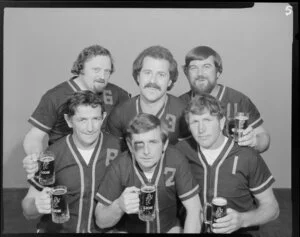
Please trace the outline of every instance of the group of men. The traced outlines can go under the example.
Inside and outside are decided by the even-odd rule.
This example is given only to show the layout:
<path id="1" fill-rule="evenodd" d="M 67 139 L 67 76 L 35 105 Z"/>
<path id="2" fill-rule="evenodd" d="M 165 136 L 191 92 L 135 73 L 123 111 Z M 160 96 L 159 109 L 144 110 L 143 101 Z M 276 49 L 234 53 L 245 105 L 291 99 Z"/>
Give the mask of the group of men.
<path id="1" fill-rule="evenodd" d="M 178 68 L 177 63 L 170 51 L 162 46 L 154 46 L 144 49 L 133 62 L 132 75 L 140 90 L 139 95 L 131 98 L 130 94 L 119 87 L 108 82 L 115 69 L 113 59 L 109 51 L 97 44 L 84 49 L 79 55 L 71 71 L 74 77 L 46 92 L 29 120 L 33 126 L 24 138 L 24 149 L 27 155 L 22 161 L 30 184 L 28 192 L 22 202 L 24 214 L 27 218 L 41 217 L 37 232 L 68 232 L 79 233 L 116 232 L 139 233 L 199 233 L 205 231 L 201 226 L 207 219 L 212 198 L 221 196 L 227 199 L 228 203 L 227 215 L 219 219 L 212 226 L 212 233 L 255 233 L 258 226 L 276 218 L 280 212 L 272 190 L 274 179 L 260 154 L 268 149 L 270 141 L 269 133 L 262 127 L 263 121 L 258 110 L 248 97 L 233 89 L 217 83 L 222 71 L 222 60 L 218 53 L 206 46 L 199 46 L 187 53 L 183 69 L 192 89 L 178 98 L 168 93 L 178 79 Z M 38 155 L 45 149 L 55 152 L 56 185 L 65 185 L 68 189 L 67 199 L 70 209 L 70 220 L 63 224 L 54 224 L 50 218 L 51 208 L 49 187 L 44 187 L 39 184 L 35 175 L 38 170 Z M 138 219 L 139 201 L 139 191 L 142 185 L 149 180 L 156 185 L 155 221 L 144 222 Z M 243 131 L 243 135 L 236 143 L 228 133 L 225 126 L 234 113 L 239 111 L 249 113 L 249 126 Z M 49 138 L 48 147 L 44 148 L 42 144 L 45 136 Z"/>

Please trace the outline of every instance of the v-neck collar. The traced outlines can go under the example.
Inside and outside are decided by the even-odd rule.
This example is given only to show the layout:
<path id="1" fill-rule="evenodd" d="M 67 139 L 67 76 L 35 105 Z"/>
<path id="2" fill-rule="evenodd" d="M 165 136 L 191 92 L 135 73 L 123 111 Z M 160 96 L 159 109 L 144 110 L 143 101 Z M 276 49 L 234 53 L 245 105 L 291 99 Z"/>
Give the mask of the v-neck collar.
<path id="1" fill-rule="evenodd" d="M 162 116 L 164 112 L 169 99 L 168 93 L 166 96 L 166 99 L 163 105 L 155 115 L 157 117 L 160 119 Z M 139 95 L 136 101 L 136 109 L 138 114 L 141 113 L 143 113 L 142 107 L 141 106 L 141 102 L 140 95 Z"/>

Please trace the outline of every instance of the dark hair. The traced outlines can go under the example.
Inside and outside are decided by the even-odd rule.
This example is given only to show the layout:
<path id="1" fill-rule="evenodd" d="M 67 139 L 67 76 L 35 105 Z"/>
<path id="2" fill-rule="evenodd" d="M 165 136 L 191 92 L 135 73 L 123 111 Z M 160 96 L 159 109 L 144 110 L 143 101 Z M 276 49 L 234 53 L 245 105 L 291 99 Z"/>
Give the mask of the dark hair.
<path id="1" fill-rule="evenodd" d="M 76 92 L 66 101 L 65 106 L 65 115 L 66 113 L 68 117 L 72 117 L 75 113 L 78 106 L 83 105 L 90 106 L 94 108 L 98 107 L 99 105 L 101 108 L 101 113 L 103 114 L 105 111 L 103 102 L 100 96 L 91 91 L 87 90 L 85 90 L 83 91 Z"/>
<path id="2" fill-rule="evenodd" d="M 216 116 L 217 116 L 219 120 L 223 118 L 225 114 L 224 108 L 223 107 L 221 103 L 214 97 L 209 94 L 204 93 L 204 94 L 194 96 L 189 103 L 185 110 L 185 119 L 188 124 L 189 120 L 189 116 L 190 112 L 192 114 L 201 115 L 207 111 L 208 110 L 211 115 Z"/>
<path id="3" fill-rule="evenodd" d="M 111 75 L 115 70 L 115 68 L 113 59 L 111 54 L 109 50 L 99 45 L 93 45 L 83 49 L 78 56 L 76 60 L 73 64 L 73 66 L 71 70 L 71 73 L 75 75 L 79 75 L 82 71 L 84 67 L 85 62 L 91 58 L 98 56 L 107 56 L 110 58 L 111 62 Z"/>
<path id="4" fill-rule="evenodd" d="M 177 63 L 173 56 L 169 50 L 161 46 L 152 46 L 148 48 L 147 48 L 138 55 L 133 64 L 132 74 L 134 79 L 138 85 L 139 85 L 137 77 L 140 72 L 143 65 L 143 62 L 144 58 L 148 56 L 157 59 L 163 59 L 167 60 L 170 64 L 169 70 L 170 78 L 172 82 L 170 86 L 168 86 L 167 90 L 169 91 L 173 86 L 176 81 L 177 81 L 178 75 Z"/>
<path id="5" fill-rule="evenodd" d="M 222 64 L 222 60 L 220 56 L 216 51 L 211 48 L 207 46 L 198 46 L 189 51 L 185 57 L 185 64 L 183 67 L 184 72 L 187 76 L 187 73 L 188 67 L 191 61 L 196 60 L 202 60 L 206 59 L 211 56 L 213 56 L 214 60 L 215 67 L 216 67 L 218 72 L 221 73 L 222 73 L 223 69 Z"/>
<path id="6" fill-rule="evenodd" d="M 151 114 L 143 113 L 139 113 L 132 119 L 127 127 L 126 134 L 126 138 L 128 138 L 131 140 L 133 134 L 139 134 L 147 132 L 159 127 L 161 131 L 161 135 L 162 141 L 164 144 L 168 138 L 168 133 L 163 124 L 157 117 Z"/>

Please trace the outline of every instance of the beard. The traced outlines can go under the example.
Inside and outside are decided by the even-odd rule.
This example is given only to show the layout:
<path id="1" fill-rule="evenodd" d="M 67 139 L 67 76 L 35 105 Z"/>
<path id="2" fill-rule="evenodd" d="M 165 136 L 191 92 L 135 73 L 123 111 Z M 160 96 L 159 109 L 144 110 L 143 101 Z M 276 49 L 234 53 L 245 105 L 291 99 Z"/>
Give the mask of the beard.
<path id="1" fill-rule="evenodd" d="M 197 79 L 195 82 L 190 84 L 191 86 L 191 90 L 192 90 L 194 94 L 200 94 L 198 95 L 205 94 L 210 94 L 216 85 L 217 84 L 215 80 L 213 83 L 207 80 L 207 84 L 203 85 L 205 84 L 198 84 L 197 86 Z"/>

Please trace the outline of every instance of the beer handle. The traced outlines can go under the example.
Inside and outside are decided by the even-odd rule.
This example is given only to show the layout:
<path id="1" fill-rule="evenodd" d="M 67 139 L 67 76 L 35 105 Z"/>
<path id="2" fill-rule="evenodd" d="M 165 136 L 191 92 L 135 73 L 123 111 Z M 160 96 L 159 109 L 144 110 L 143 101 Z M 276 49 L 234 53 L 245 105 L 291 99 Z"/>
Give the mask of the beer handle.
<path id="1" fill-rule="evenodd" d="M 34 178 L 27 179 L 27 181 L 30 185 L 35 186 L 33 187 L 39 191 L 42 191 L 44 188 L 44 186 L 40 184 L 37 177 L 32 177 Z"/>

